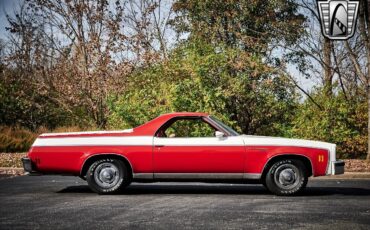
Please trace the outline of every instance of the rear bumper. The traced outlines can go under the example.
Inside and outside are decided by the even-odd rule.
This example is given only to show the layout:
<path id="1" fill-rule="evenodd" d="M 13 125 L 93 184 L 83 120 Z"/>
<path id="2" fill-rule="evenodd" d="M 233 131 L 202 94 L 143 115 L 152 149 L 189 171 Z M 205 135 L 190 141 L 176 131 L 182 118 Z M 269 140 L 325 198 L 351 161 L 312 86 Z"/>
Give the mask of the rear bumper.
<path id="1" fill-rule="evenodd" d="M 36 172 L 32 162 L 31 159 L 27 158 L 22 158 L 23 167 L 25 172 L 26 172 L 30 175 L 41 175 L 40 173 Z"/>
<path id="2" fill-rule="evenodd" d="M 332 162 L 332 175 L 335 175 L 344 174 L 344 170 L 345 162 L 341 160 L 336 161 Z"/>
<path id="3" fill-rule="evenodd" d="M 23 167 L 25 172 L 32 172 L 33 170 L 32 165 L 32 161 L 28 158 L 22 158 Z"/>

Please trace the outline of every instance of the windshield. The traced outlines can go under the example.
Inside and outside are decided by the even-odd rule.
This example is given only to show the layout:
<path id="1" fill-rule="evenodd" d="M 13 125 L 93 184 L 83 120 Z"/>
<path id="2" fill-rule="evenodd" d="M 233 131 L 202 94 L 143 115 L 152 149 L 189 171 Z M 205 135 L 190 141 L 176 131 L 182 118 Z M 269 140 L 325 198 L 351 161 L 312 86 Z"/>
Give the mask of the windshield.
<path id="1" fill-rule="evenodd" d="M 238 133 L 230 127 L 225 124 L 216 118 L 212 116 L 209 116 L 210 119 L 216 123 L 221 127 L 226 130 L 232 135 L 234 136 L 238 136 L 240 134 Z"/>

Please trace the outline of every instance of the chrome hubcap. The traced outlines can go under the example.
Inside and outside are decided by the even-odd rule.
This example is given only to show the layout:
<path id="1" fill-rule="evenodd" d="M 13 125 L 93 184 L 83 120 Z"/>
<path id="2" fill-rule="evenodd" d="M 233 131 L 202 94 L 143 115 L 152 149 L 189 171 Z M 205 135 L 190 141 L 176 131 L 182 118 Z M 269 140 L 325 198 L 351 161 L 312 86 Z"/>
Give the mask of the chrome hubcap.
<path id="1" fill-rule="evenodd" d="M 276 169 L 274 177 L 275 183 L 281 188 L 285 189 L 289 189 L 293 188 L 298 185 L 299 181 L 299 177 L 300 177 L 298 168 L 295 166 L 291 164 L 283 164 L 285 165 L 281 165 Z"/>
<path id="2" fill-rule="evenodd" d="M 97 166 L 97 167 L 94 173 L 94 178 L 96 182 L 100 187 L 107 188 L 111 188 L 115 186 L 119 181 L 120 176 L 118 168 L 113 164 L 108 162 L 106 162 Z"/>
<path id="3" fill-rule="evenodd" d="M 295 174 L 293 170 L 289 168 L 287 169 L 282 170 L 279 176 L 279 181 L 281 184 L 286 185 L 290 184 L 295 181 Z"/>

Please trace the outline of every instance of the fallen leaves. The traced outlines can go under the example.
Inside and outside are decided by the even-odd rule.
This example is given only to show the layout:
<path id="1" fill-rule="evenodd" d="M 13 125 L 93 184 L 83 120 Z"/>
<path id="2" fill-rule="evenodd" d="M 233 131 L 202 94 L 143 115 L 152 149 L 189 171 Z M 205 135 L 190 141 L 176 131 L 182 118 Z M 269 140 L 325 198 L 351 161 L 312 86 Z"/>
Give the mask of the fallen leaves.
<path id="1" fill-rule="evenodd" d="M 365 160 L 353 159 L 346 159 L 345 162 L 345 171 L 348 172 L 370 172 L 370 162 L 366 162 Z"/>
<path id="2" fill-rule="evenodd" d="M 21 158 L 26 157 L 27 153 L 0 153 L 0 167 L 18 168 L 22 168 L 23 167 L 22 163 Z M 3 173 L 1 172 L 0 172 L 1 175 Z"/>

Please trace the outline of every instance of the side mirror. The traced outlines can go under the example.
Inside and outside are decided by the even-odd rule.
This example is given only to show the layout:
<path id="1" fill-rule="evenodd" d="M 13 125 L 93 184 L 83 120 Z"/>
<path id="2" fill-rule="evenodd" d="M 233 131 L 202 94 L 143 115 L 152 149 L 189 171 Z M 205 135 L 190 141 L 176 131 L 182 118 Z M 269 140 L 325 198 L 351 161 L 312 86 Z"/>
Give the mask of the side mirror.
<path id="1" fill-rule="evenodd" d="M 226 135 L 224 133 L 219 131 L 215 131 L 215 137 L 220 138 L 222 138 Z"/>

